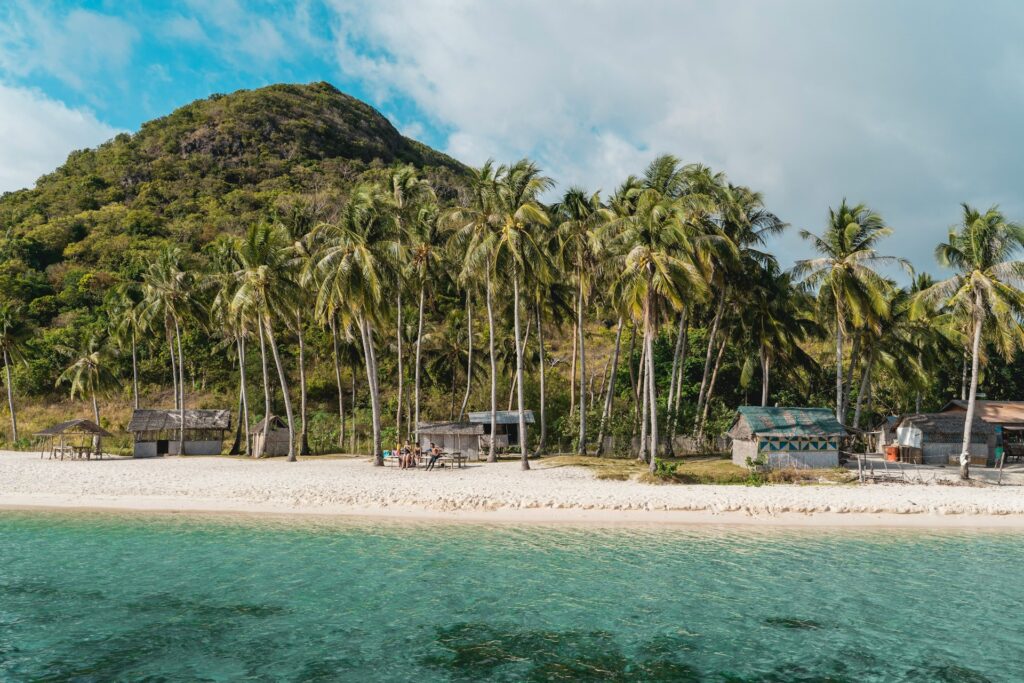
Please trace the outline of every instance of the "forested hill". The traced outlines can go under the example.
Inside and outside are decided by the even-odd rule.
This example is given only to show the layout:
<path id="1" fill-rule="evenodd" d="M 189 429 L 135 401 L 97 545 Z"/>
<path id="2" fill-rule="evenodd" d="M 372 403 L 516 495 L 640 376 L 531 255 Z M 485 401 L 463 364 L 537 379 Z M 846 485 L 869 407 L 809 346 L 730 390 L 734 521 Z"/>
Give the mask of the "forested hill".
<path id="1" fill-rule="evenodd" d="M 29 310 L 35 325 L 48 326 L 52 318 L 94 300 L 89 291 L 103 289 L 124 276 L 132 277 L 169 241 L 195 253 L 221 233 L 238 234 L 251 222 L 291 211 L 314 195 L 326 203 L 357 181 L 396 163 L 412 163 L 434 184 L 442 200 L 454 198 L 464 167 L 453 159 L 411 139 L 405 138 L 375 109 L 323 82 L 306 85 L 279 85 L 211 97 L 191 103 L 162 118 L 145 123 L 136 134 L 122 134 L 95 149 L 73 152 L 63 166 L 39 179 L 36 187 L 0 196 L 0 289 L 9 297 L 32 303 Z"/>

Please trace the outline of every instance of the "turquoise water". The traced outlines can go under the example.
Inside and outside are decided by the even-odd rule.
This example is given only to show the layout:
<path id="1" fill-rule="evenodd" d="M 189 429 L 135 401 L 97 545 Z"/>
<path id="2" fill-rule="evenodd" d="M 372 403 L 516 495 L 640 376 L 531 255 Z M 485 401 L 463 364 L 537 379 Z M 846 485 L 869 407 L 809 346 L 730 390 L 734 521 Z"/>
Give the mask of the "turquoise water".
<path id="1" fill-rule="evenodd" d="M 349 681 L 610 680 L 633 681 L 1024 681 L 1024 535 L 974 532 L 810 532 L 719 529 L 504 527 L 262 521 L 196 518 L 0 513 L 0 681 Z"/>

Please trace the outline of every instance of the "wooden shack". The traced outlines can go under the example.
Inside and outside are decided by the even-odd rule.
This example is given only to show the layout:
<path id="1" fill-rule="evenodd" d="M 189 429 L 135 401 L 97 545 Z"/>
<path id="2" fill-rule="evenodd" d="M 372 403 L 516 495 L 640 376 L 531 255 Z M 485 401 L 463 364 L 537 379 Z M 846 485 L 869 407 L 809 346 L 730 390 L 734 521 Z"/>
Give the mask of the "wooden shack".
<path id="1" fill-rule="evenodd" d="M 457 451 L 468 458 L 478 460 L 481 453 L 480 438 L 484 433 L 483 425 L 471 422 L 420 422 L 417 428 L 420 448 L 423 452 L 427 452 L 432 442 L 444 451 L 449 452 Z"/>
<path id="2" fill-rule="evenodd" d="M 231 414 L 228 409 L 184 410 L 184 452 L 178 453 L 182 429 L 181 412 L 175 409 L 136 409 L 128 425 L 128 431 L 133 434 L 134 440 L 133 456 L 137 458 L 156 457 L 167 455 L 216 455 L 222 453 L 226 433 L 230 430 Z"/>
<path id="3" fill-rule="evenodd" d="M 946 412 L 903 415 L 896 424 L 896 445 L 921 450 L 921 461 L 925 464 L 947 465 L 962 452 L 966 412 Z M 976 416 L 972 423 L 968 451 L 975 464 L 984 465 L 994 463 L 996 442 L 996 426 Z"/>
<path id="4" fill-rule="evenodd" d="M 517 451 L 520 443 L 519 426 L 519 411 L 495 411 L 496 425 L 494 437 L 496 448 L 504 448 L 515 447 Z M 491 432 L 491 411 L 469 412 L 468 417 L 470 422 L 481 425 L 484 431 L 480 439 L 481 448 L 489 447 L 489 442 L 492 437 Z M 525 410 L 523 414 L 525 424 L 529 425 L 535 423 L 533 411 Z M 522 443 L 528 443 L 528 434 L 523 434 Z"/>
<path id="5" fill-rule="evenodd" d="M 839 450 L 848 433 L 829 409 L 822 408 L 741 406 L 728 434 L 732 439 L 732 460 L 737 465 L 746 466 L 748 460 L 761 462 L 768 469 L 796 468 L 800 469 L 837 467 L 839 463 Z"/>
<path id="6" fill-rule="evenodd" d="M 250 441 L 254 457 L 283 456 L 288 454 L 289 448 L 290 436 L 287 423 L 276 415 L 272 415 L 260 421 L 250 429 Z M 265 444 L 263 440 L 266 423 L 269 418 L 270 423 Z"/>

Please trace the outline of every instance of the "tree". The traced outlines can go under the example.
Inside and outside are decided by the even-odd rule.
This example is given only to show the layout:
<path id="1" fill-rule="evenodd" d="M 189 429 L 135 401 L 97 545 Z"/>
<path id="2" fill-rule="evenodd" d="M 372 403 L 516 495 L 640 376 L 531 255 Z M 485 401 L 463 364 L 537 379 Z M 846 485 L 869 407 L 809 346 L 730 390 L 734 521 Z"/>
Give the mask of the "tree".
<path id="1" fill-rule="evenodd" d="M 1024 228 L 1007 220 L 995 205 L 983 213 L 965 203 L 962 207 L 961 223 L 949 229 L 947 241 L 939 244 L 935 253 L 940 264 L 957 272 L 951 277 L 937 283 L 919 293 L 915 301 L 915 313 L 928 304 L 940 304 L 957 318 L 965 322 L 969 331 L 971 367 L 968 401 L 960 461 L 960 478 L 969 479 L 969 447 L 975 409 L 980 361 L 984 354 L 982 343 L 987 325 L 989 341 L 1003 357 L 1009 359 L 1024 343 L 1024 332 L 1020 322 L 1024 313 L 1024 296 L 1019 288 L 1024 281 L 1024 262 L 1015 258 L 1024 246 Z"/>
<path id="2" fill-rule="evenodd" d="M 493 255 L 494 268 L 507 272 L 511 276 L 513 295 L 513 327 L 515 342 L 517 396 L 521 466 L 523 470 L 529 470 L 524 401 L 523 343 L 520 324 L 520 289 L 526 275 L 531 271 L 544 270 L 543 256 L 531 232 L 535 226 L 549 226 L 549 216 L 539 202 L 539 196 L 552 185 L 552 180 L 542 175 L 539 168 L 531 161 L 523 159 L 511 165 L 499 169 L 497 187 L 498 226 Z"/>
<path id="3" fill-rule="evenodd" d="M 14 362 L 25 362 L 24 352 L 25 348 L 25 343 L 30 333 L 30 329 L 25 321 L 25 312 L 23 306 L 10 302 L 2 302 L 0 306 L 0 356 L 3 362 L 5 373 L 5 380 L 11 424 L 11 443 L 18 442 L 17 416 L 15 408 L 11 367 Z"/>
<path id="4" fill-rule="evenodd" d="M 834 328 L 836 357 L 836 414 L 838 422 L 846 424 L 846 407 L 844 403 L 844 334 L 848 325 L 876 324 L 877 319 L 887 313 L 886 291 L 890 285 L 873 269 L 879 265 L 897 263 L 909 269 L 909 264 L 903 259 L 879 255 L 875 247 L 881 239 L 892 232 L 880 215 L 863 204 L 849 206 L 844 198 L 837 209 L 829 209 L 829 220 L 825 232 L 819 236 L 802 229 L 800 236 L 811 242 L 812 248 L 821 256 L 798 261 L 793 268 L 793 274 L 807 286 L 818 288 L 819 316 L 829 310 Z"/>
<path id="5" fill-rule="evenodd" d="M 138 371 L 138 336 L 147 328 L 147 322 L 144 316 L 144 304 L 136 283 L 124 283 L 113 290 L 112 294 L 108 301 L 108 317 L 111 321 L 114 342 L 122 349 L 126 346 L 130 349 L 132 365 L 132 384 L 133 406 L 136 411 L 140 406 Z"/>
<path id="6" fill-rule="evenodd" d="M 577 285 L 576 322 L 578 333 L 580 415 L 577 451 L 581 456 L 587 454 L 587 413 L 585 399 L 586 383 L 585 314 L 599 262 L 604 250 L 603 239 L 607 232 L 602 228 L 614 219 L 614 213 L 602 205 L 599 193 L 590 194 L 581 188 L 575 186 L 569 188 L 553 211 L 559 221 L 558 230 L 563 258 L 566 263 L 571 263 Z"/>
<path id="7" fill-rule="evenodd" d="M 70 388 L 69 392 L 71 400 L 88 396 L 91 400 L 95 424 L 100 425 L 100 414 L 97 397 L 99 393 L 117 385 L 117 380 L 110 367 L 110 358 L 98 337 L 90 337 L 86 345 L 78 351 L 64 347 L 61 350 L 73 359 L 59 376 L 55 385 L 69 384 Z M 94 448 L 98 448 L 99 436 L 94 436 Z"/>

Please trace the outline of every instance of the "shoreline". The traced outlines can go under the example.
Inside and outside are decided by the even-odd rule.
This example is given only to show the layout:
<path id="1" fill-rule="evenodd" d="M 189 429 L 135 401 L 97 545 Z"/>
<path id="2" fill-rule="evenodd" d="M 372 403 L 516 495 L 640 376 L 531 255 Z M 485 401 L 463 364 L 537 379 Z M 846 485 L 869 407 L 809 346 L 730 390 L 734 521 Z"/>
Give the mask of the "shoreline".
<path id="1" fill-rule="evenodd" d="M 138 460 L 66 461 L 40 459 L 38 454 L 0 451 L 0 511 L 85 511 L 179 515 L 217 515 L 303 519 L 341 519 L 452 524 L 568 524 L 599 526 L 708 526 L 812 528 L 1024 529 L 1024 486 L 953 486 L 916 484 L 816 485 L 776 484 L 754 487 L 735 485 L 651 485 L 635 481 L 599 480 L 586 467 L 537 465 L 529 472 L 520 471 L 518 463 L 500 463 L 434 472 L 376 468 L 361 459 L 338 459 L 292 463 L 209 457 L 193 457 Z"/>

